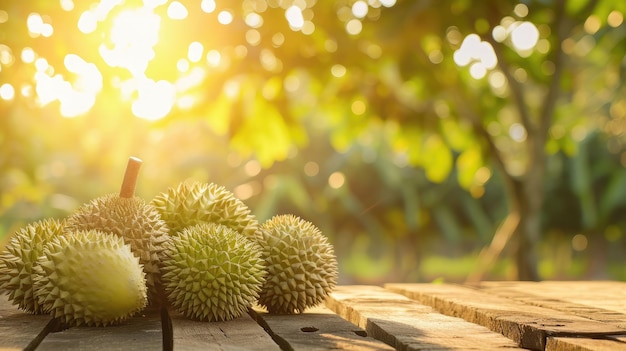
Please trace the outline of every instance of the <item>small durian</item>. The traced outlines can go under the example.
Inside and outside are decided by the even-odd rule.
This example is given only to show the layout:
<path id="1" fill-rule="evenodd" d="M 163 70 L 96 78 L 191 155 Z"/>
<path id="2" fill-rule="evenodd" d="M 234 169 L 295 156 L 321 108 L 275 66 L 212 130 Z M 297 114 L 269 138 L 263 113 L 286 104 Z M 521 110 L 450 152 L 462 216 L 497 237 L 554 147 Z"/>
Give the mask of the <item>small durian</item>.
<path id="1" fill-rule="evenodd" d="M 221 186 L 214 184 L 195 181 L 181 183 L 175 187 L 170 187 L 167 191 L 156 196 L 150 203 L 155 206 L 170 229 L 170 234 L 175 235 L 186 227 L 205 222 L 212 222 L 225 225 L 249 238 L 253 238 L 258 227 L 258 222 L 246 205 L 232 193 Z"/>
<path id="2" fill-rule="evenodd" d="M 240 317 L 258 298 L 265 272 L 259 246 L 229 227 L 215 223 L 201 223 L 184 229 L 169 242 L 162 265 L 164 287 L 169 301 L 175 309 L 190 319 L 204 321 L 225 321 Z"/>
<path id="3" fill-rule="evenodd" d="M 36 267 L 35 287 L 39 301 L 45 311 L 69 326 L 81 325 L 96 326 L 104 326 L 117 323 L 131 316 L 145 307 L 147 302 L 147 288 L 143 268 L 138 259 L 121 237 L 95 230 L 75 232 L 54 238 L 46 245 Z"/>
<path id="4" fill-rule="evenodd" d="M 44 313 L 42 307 L 38 302 L 33 287 L 33 268 L 38 258 L 42 255 L 45 244 L 53 238 L 63 234 L 64 228 L 64 221 L 55 219 L 46 219 L 29 224 L 16 231 L 2 253 L 0 253 L 0 293 L 8 293 L 9 300 L 19 308 L 28 312 L 36 314 L 40 314 Z"/>
<path id="5" fill-rule="evenodd" d="M 338 278 L 337 260 L 332 246 L 318 228 L 311 223 L 293 215 L 277 215 L 262 224 L 258 233 L 258 242 L 262 247 L 262 256 L 265 261 L 268 274 L 260 293 L 259 304 L 267 308 L 268 312 L 278 314 L 290 314 L 303 312 L 306 308 L 315 306 L 322 302 L 335 286 Z"/>
<path id="6" fill-rule="evenodd" d="M 139 259 L 147 275 L 147 282 L 149 290 L 149 296 L 151 300 L 158 300 L 161 288 L 159 266 L 160 256 L 164 248 L 164 244 L 169 238 L 169 230 L 166 224 L 154 207 L 148 204 L 141 198 L 134 195 L 134 191 L 138 172 L 141 162 L 138 158 L 131 157 L 128 162 L 120 194 L 110 194 L 98 197 L 78 208 L 67 220 L 66 231 L 71 232 L 82 230 L 98 230 L 111 233 L 121 237 Z"/>

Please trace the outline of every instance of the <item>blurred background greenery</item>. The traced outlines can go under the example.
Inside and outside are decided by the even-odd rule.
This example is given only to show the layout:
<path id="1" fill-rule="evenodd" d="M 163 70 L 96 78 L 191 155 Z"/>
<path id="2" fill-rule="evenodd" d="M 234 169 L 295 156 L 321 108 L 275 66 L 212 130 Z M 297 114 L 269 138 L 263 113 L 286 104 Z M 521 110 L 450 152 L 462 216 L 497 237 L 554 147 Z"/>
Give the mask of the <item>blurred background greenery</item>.
<path id="1" fill-rule="evenodd" d="M 276 214 L 293 213 L 316 224 L 332 241 L 340 263 L 340 283 L 498 279 L 626 279 L 626 87 L 626 2 L 607 0 L 472 1 L 468 0 L 178 0 L 98 0 L 1 0 L 0 5 L 0 241 L 5 242 L 17 228 L 44 217 L 64 217 L 85 201 L 118 190 L 129 155 L 143 159 L 137 193 L 146 200 L 187 178 L 222 184 L 247 204 L 261 222 Z"/>

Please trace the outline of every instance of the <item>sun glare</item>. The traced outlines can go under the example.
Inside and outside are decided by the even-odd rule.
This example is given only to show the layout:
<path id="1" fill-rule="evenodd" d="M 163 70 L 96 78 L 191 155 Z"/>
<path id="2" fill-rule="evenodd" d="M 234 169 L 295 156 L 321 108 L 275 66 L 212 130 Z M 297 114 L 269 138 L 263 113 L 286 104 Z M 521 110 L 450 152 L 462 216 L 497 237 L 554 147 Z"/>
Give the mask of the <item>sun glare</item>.
<path id="1" fill-rule="evenodd" d="M 138 88 L 139 97 L 132 105 L 132 111 L 134 115 L 140 118 L 151 120 L 157 120 L 163 118 L 169 113 L 175 102 L 175 88 L 170 82 L 163 80 L 156 82 L 150 79 L 142 79 L 139 81 Z"/>
<path id="2" fill-rule="evenodd" d="M 113 25 L 111 29 L 110 38 L 113 44 L 113 48 L 109 48 L 103 43 L 100 47 L 100 53 L 107 64 L 112 67 L 120 67 L 128 69 L 134 77 L 143 76 L 150 60 L 154 58 L 154 52 L 153 47 L 158 43 L 158 33 L 160 26 L 160 17 L 147 8 L 141 8 L 133 10 L 126 10 L 117 15 L 113 21 Z"/>
<path id="3" fill-rule="evenodd" d="M 208 74 L 228 67 L 231 61 L 246 57 L 249 48 L 263 44 L 261 27 L 265 24 L 263 14 L 269 5 L 263 1 L 244 0 L 245 43 L 235 46 L 231 52 L 210 47 L 210 43 L 191 40 L 181 52 L 169 52 L 164 55 L 168 66 L 154 59 L 163 47 L 180 47 L 167 42 L 181 36 L 160 37 L 160 31 L 178 25 L 198 13 L 215 14 L 217 25 L 232 26 L 235 22 L 236 10 L 228 7 L 219 9 L 215 0 L 188 2 L 180 0 L 147 0 L 137 1 L 113 0 L 99 0 L 84 8 L 75 0 L 55 0 L 62 10 L 76 15 L 73 25 L 85 43 L 84 48 L 95 47 L 97 58 L 78 50 L 67 52 L 61 63 L 55 60 L 48 61 L 42 49 L 25 47 L 15 54 L 5 45 L 0 45 L 0 70 L 11 65 L 16 59 L 31 67 L 33 81 L 21 86 L 3 85 L 0 91 L 0 100 L 14 100 L 17 91 L 22 96 L 32 96 L 39 107 L 57 103 L 63 117 L 76 117 L 88 113 L 105 86 L 112 86 L 121 101 L 130 104 L 132 113 L 137 117 L 152 120 L 163 118 L 176 106 L 189 108 L 199 102 L 200 98 L 192 91 L 205 82 Z M 396 0 L 354 0 L 351 6 L 343 6 L 345 31 L 353 35 L 361 33 L 365 20 L 371 18 L 374 11 L 382 6 L 391 8 Z M 282 5 L 286 22 L 292 30 L 308 35 L 315 32 L 312 7 L 314 1 L 296 0 Z M 43 39 L 56 35 L 54 26 L 65 25 L 62 21 L 53 21 L 49 14 L 34 12 L 26 13 L 26 28 L 30 37 Z M 263 68 L 271 72 L 281 72 L 283 64 L 270 49 L 260 48 L 260 62 Z M 302 84 L 296 75 L 284 79 L 284 90 L 296 92 Z M 271 36 L 271 43 L 276 49 L 285 43 L 285 35 L 279 32 Z M 336 64 L 331 71 L 332 75 L 339 78 L 346 75 L 346 67 Z M 323 47 L 330 52 L 337 51 L 337 42 L 329 38 Z M 356 101 L 352 107 L 355 114 L 365 113 L 367 107 Z M 380 49 L 371 44 L 367 52 L 372 58 L 380 57 Z M 7 21 L 7 12 L 0 9 L 0 24 Z M 226 86 L 227 95 L 234 90 Z"/>
<path id="4" fill-rule="evenodd" d="M 162 118 L 169 113 L 175 102 L 176 91 L 172 83 L 162 80 L 156 80 L 146 77 L 146 71 L 150 62 L 155 56 L 154 48 L 159 40 L 159 31 L 162 18 L 154 12 L 155 8 L 167 4 L 165 0 L 144 1 L 143 7 L 113 9 L 123 4 L 122 0 L 103 0 L 80 15 L 77 25 L 79 31 L 86 34 L 102 31 L 102 41 L 99 45 L 99 54 L 107 65 L 113 68 L 120 68 L 129 72 L 131 77 L 123 81 L 117 76 L 110 77 L 112 83 L 120 88 L 121 98 L 136 100 L 132 102 L 132 111 L 135 116 L 152 120 Z M 37 103 L 42 106 L 58 101 L 60 105 L 60 112 L 65 117 L 75 117 L 87 113 L 93 106 L 99 93 L 103 87 L 102 67 L 87 61 L 77 54 L 71 53 L 64 56 L 63 65 L 67 73 L 58 72 L 31 48 L 23 48 L 20 57 L 24 63 L 34 65 L 36 72 L 34 76 Z M 32 37 L 53 35 L 54 30 L 39 13 L 31 13 L 26 21 L 29 33 Z M 181 19 L 187 16 L 187 10 L 180 2 L 171 2 L 167 12 L 170 18 Z M 188 55 L 190 60 L 197 62 L 202 59 L 204 48 L 200 43 L 195 42 L 190 45 Z M 6 100 L 13 97 L 6 86 L 1 97 Z"/>

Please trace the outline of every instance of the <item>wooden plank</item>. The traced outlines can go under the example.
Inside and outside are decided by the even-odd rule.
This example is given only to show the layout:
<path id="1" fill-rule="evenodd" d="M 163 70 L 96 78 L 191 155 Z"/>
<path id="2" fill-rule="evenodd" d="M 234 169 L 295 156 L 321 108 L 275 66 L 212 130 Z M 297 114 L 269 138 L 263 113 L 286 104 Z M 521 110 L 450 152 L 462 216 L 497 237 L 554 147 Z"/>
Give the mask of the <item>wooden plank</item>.
<path id="1" fill-rule="evenodd" d="M 161 317 L 159 311 L 154 310 L 150 310 L 127 320 L 117 325 L 102 327 L 87 327 L 83 326 L 70 328 L 62 331 L 48 334 L 43 340 L 36 351 L 85 350 L 135 350 L 139 351 L 144 350 L 159 350 L 163 349 L 163 338 L 161 324 Z"/>
<path id="2" fill-rule="evenodd" d="M 609 324 L 577 316 L 564 312 L 528 304 L 470 288 L 451 284 L 385 284 L 386 289 L 403 294 L 410 298 L 430 306 L 443 314 L 460 317 L 468 321 L 485 326 L 514 340 L 522 347 L 541 350 L 545 349 L 547 336 L 570 336 L 593 337 L 615 334 L 624 334 L 626 329 Z"/>
<path id="3" fill-rule="evenodd" d="M 210 350 L 280 350 L 280 348 L 257 322 L 256 322 L 247 314 L 233 320 L 221 322 L 203 322 L 190 320 L 182 315 L 175 312 L 170 312 L 171 320 L 173 340 L 173 350 L 177 351 Z"/>
<path id="4" fill-rule="evenodd" d="M 515 342 L 482 326 L 465 321 L 459 318 L 444 315 L 434 312 L 432 308 L 419 303 L 408 298 L 376 286 L 337 286 L 326 301 L 326 305 L 332 310 L 349 321 L 365 329 L 368 334 L 398 349 L 405 350 L 510 350 L 519 349 Z"/>
<path id="5" fill-rule="evenodd" d="M 8 299 L 8 296 L 1 294 L 0 299 L 0 347 L 9 350 L 14 349 L 19 350 L 31 348 L 35 347 L 38 341 L 46 334 L 45 329 L 51 318 L 47 315 L 35 315 L 19 310 L 17 306 L 11 304 Z"/>
<path id="6" fill-rule="evenodd" d="M 278 343 L 286 350 L 304 350 L 309 351 L 320 350 L 362 350 L 366 351 L 383 350 L 395 350 L 391 347 L 367 335 L 364 330 L 340 317 L 327 308 L 322 306 L 306 310 L 303 314 L 289 315 L 281 315 L 269 314 L 260 307 L 255 307 L 251 313 L 258 322 L 263 325 Z"/>
<path id="7" fill-rule="evenodd" d="M 613 335 L 607 336 L 607 340 L 608 339 L 619 341 L 623 343 L 626 343 L 626 334 L 624 335 Z"/>
<path id="8" fill-rule="evenodd" d="M 626 343 L 612 340 L 600 339 L 569 337 L 549 337 L 547 341 L 546 351 L 626 351 Z"/>
<path id="9" fill-rule="evenodd" d="M 626 328 L 626 283 L 613 281 L 543 281 L 541 282 L 481 282 L 475 286 L 480 290 L 533 305 L 544 307 L 561 311 L 602 322 L 612 324 L 619 327 Z"/>

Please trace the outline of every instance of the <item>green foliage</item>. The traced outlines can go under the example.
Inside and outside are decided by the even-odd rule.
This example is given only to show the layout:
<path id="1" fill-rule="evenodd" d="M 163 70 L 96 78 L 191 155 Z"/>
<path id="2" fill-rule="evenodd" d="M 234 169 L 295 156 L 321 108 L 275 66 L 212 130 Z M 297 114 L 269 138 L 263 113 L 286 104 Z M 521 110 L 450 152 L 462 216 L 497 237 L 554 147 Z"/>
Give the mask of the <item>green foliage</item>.
<path id="1" fill-rule="evenodd" d="M 132 60 L 113 65 L 100 52 L 115 49 L 114 18 L 145 3 L 128 0 L 111 8 L 88 34 L 76 29 L 82 14 L 97 8 L 97 3 L 73 1 L 73 9 L 62 9 L 59 1 L 9 1 L 0 5 L 0 223 L 1 236 L 23 223 L 49 216 L 63 216 L 91 198 L 118 190 L 124 165 L 129 154 L 145 159 L 138 193 L 147 199 L 185 178 L 215 181 L 238 193 L 263 220 L 277 213 L 295 213 L 316 223 L 335 243 L 346 280 L 434 279 L 445 274 L 461 280 L 467 258 L 450 263 L 436 257 L 469 257 L 486 244 L 513 201 L 506 184 L 526 181 L 538 158 L 532 155 L 533 144 L 542 132 L 545 107 L 555 101 L 541 150 L 546 152 L 542 232 L 563 231 L 566 251 L 573 255 L 570 240 L 574 234 L 614 233 L 601 239 L 615 245 L 623 242 L 626 223 L 620 215 L 625 209 L 626 120 L 625 67 L 626 44 L 625 3 L 606 0 L 565 1 L 563 28 L 554 26 L 560 1 L 398 1 L 388 8 L 379 1 L 367 1 L 367 14 L 361 18 L 352 12 L 353 0 L 297 2 L 306 25 L 299 29 L 289 25 L 286 13 L 292 1 L 248 0 L 236 3 L 218 2 L 209 13 L 197 9 L 199 1 L 181 1 L 189 10 L 184 21 L 168 17 L 169 2 L 154 7 L 152 13 L 159 17 L 158 42 L 149 48 L 154 54 L 142 70 L 129 63 L 142 64 L 140 52 L 126 52 Z M 72 118 L 64 118 L 71 103 L 60 98 L 44 103 L 42 74 L 64 78 L 72 89 L 85 93 L 100 83 L 96 93 L 67 100 L 88 103 L 93 96 L 93 106 Z M 471 33 L 493 49 L 498 62 L 481 77 L 472 72 L 472 63 L 463 66 L 453 59 Z M 501 40 L 494 39 L 495 27 L 530 22 L 539 32 L 538 42 L 530 52 L 518 49 L 511 36 Z M 67 54 L 76 54 L 102 76 L 89 81 L 67 63 Z M 28 16 L 34 13 L 55 29 L 51 36 L 29 32 Z M 561 258 L 540 252 L 542 276 L 553 276 Z M 151 110 L 153 120 L 138 118 L 143 96 Z M 200 60 L 192 59 L 190 43 L 199 42 L 203 48 Z M 15 97 L 4 98 L 2 84 L 11 84 Z M 229 25 L 217 22 L 224 10 L 233 16 Z M 144 26 L 123 32 L 129 39 Z M 558 273 L 562 276 L 585 274 L 581 271 Z M 28 60 L 26 47 L 34 51 L 34 60 Z M 331 176 L 344 181 L 339 185 L 330 183 Z M 148 41 L 126 42 L 128 48 Z M 565 60 L 557 61 L 562 47 Z M 162 87 L 164 94 L 150 95 Z"/>

